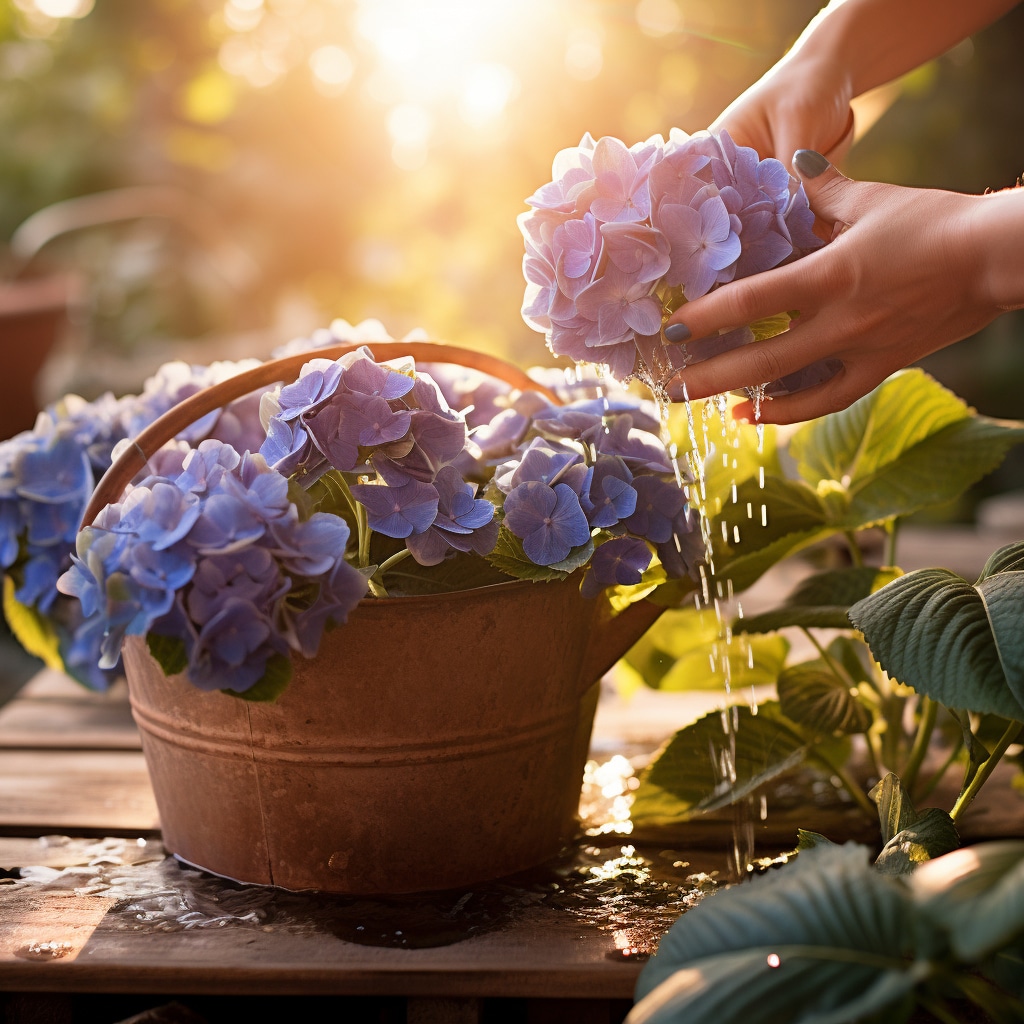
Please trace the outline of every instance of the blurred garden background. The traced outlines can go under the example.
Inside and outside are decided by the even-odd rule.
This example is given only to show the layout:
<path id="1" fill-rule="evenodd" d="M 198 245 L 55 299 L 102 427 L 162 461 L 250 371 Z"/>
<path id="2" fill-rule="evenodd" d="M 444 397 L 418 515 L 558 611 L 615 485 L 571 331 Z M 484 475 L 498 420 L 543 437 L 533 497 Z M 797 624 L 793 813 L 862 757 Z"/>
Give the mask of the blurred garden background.
<path id="1" fill-rule="evenodd" d="M 70 389 L 90 399 L 105 390 L 136 391 L 146 375 L 169 357 L 197 361 L 267 355 L 275 346 L 338 318 L 378 318 L 396 338 L 419 326 L 433 337 L 503 354 L 524 366 L 549 360 L 541 339 L 520 321 L 522 241 L 515 222 L 528 194 L 549 179 L 552 156 L 588 131 L 633 142 L 673 126 L 698 131 L 777 59 L 821 5 L 815 0 L 0 0 L 0 236 L 7 282 L 57 272 L 76 276 L 75 326 L 46 364 L 40 384 L 45 401 Z M 843 168 L 856 177 L 977 192 L 1013 185 L 1024 168 L 1024 7 L 863 104 L 858 113 L 859 140 Z M 972 341 L 930 358 L 927 369 L 988 416 L 1024 417 L 1024 317 L 1011 313 Z M 1017 453 L 985 486 L 990 491 L 1024 486 L 1024 457 Z M 15 341 L 2 339 L 7 359 Z"/>

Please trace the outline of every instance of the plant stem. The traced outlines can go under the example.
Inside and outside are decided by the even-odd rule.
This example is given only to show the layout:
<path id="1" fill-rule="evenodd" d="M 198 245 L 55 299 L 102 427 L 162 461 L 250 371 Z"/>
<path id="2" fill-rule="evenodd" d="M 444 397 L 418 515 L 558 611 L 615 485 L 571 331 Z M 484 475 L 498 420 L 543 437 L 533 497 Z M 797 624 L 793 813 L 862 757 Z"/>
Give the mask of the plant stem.
<path id="1" fill-rule="evenodd" d="M 802 631 L 816 648 L 822 659 L 841 683 L 851 689 L 857 689 L 857 684 L 842 664 L 837 662 L 806 625 L 801 627 Z"/>
<path id="2" fill-rule="evenodd" d="M 917 795 L 919 800 L 923 800 L 929 796 L 939 783 L 949 768 L 955 761 L 963 747 L 964 742 L 961 736 L 954 745 L 950 753 L 938 770 L 934 773 L 920 794 Z"/>
<path id="3" fill-rule="evenodd" d="M 1011 721 L 988 758 L 979 767 L 971 781 L 959 796 L 950 814 L 954 824 L 963 815 L 1008 748 L 1024 730 L 1024 723 L 1016 721 Z"/>
<path id="4" fill-rule="evenodd" d="M 885 524 L 886 537 L 886 541 L 884 553 L 884 565 L 891 567 L 896 565 L 896 542 L 900 520 L 896 517 Z"/>
<path id="5" fill-rule="evenodd" d="M 853 799 L 869 817 L 876 818 L 878 814 L 878 809 L 853 778 L 849 774 L 844 767 L 837 766 L 833 764 L 817 750 L 812 750 L 808 756 L 816 760 L 836 776 Z"/>
<path id="6" fill-rule="evenodd" d="M 373 578 L 383 590 L 383 579 L 386 572 L 406 558 L 412 553 L 407 548 L 403 548 L 385 560 L 377 569 L 373 576 Z"/>
<path id="7" fill-rule="evenodd" d="M 926 695 L 921 697 L 920 716 L 914 741 L 906 764 L 901 775 L 902 781 L 908 792 L 912 791 L 929 747 L 937 716 L 937 704 Z"/>
<path id="8" fill-rule="evenodd" d="M 846 530 L 844 534 L 850 550 L 851 563 L 856 567 L 862 567 L 864 563 L 863 558 L 863 554 L 857 542 L 855 532 L 851 530 Z"/>

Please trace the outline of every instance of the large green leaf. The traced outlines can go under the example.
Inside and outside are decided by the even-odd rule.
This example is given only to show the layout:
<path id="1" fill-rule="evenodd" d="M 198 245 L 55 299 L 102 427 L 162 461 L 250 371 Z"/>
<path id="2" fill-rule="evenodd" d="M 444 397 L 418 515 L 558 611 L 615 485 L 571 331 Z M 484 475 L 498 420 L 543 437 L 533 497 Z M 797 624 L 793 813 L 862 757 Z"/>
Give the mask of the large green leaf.
<path id="1" fill-rule="evenodd" d="M 899 372 L 848 409 L 814 421 L 801 428 L 790 441 L 789 452 L 796 459 L 798 475 L 821 493 L 833 492 L 833 500 L 827 502 L 832 526 L 842 529 L 857 529 L 952 500 L 998 466 L 1011 446 L 1024 440 L 1024 424 L 980 417 L 961 400 L 918 368 Z"/>
<path id="2" fill-rule="evenodd" d="M 808 752 L 809 744 L 796 727 L 782 716 L 777 701 L 760 704 L 756 716 L 747 706 L 737 706 L 707 715 L 675 734 L 652 762 L 641 774 L 631 815 L 636 825 L 658 825 L 686 820 L 706 811 L 730 804 L 801 763 Z M 735 774 L 735 781 L 730 780 L 730 760 Z"/>
<path id="3" fill-rule="evenodd" d="M 851 605 L 864 598 L 899 576 L 901 570 L 888 568 L 855 567 L 818 573 L 799 584 L 777 609 L 742 620 L 739 625 L 745 632 L 767 632 L 792 626 L 849 629 L 848 609 Z"/>
<path id="4" fill-rule="evenodd" d="M 862 631 L 876 659 L 890 675 L 949 707 L 999 715 L 1007 719 L 1024 720 L 1024 614 L 1024 571 L 1013 569 L 996 572 L 972 586 L 956 574 L 944 569 L 926 569 L 907 574 L 850 608 L 850 620 Z"/>
<path id="5" fill-rule="evenodd" d="M 873 718 L 869 710 L 858 698 L 856 690 L 851 689 L 849 683 L 838 677 L 830 664 L 822 658 L 786 668 L 779 676 L 777 684 L 781 710 L 787 718 L 803 726 L 805 730 L 816 736 L 847 735 L 867 732 Z"/>
<path id="6" fill-rule="evenodd" d="M 762 488 L 757 478 L 750 478 L 737 487 L 737 503 L 730 502 L 712 524 L 716 576 L 731 579 L 736 591 L 744 590 L 781 559 L 835 532 L 829 525 L 825 505 L 815 490 L 803 482 L 787 480 L 781 477 L 766 476 Z M 752 515 L 747 516 L 748 504 Z"/>
<path id="7" fill-rule="evenodd" d="M 1024 933 L 1024 840 L 1001 840 L 964 847 L 921 866 L 911 878 L 911 888 L 915 899 L 929 920 L 949 933 L 952 948 L 959 958 L 968 963 L 975 963 Z"/>
<path id="8" fill-rule="evenodd" d="M 637 986 L 638 1003 L 628 1019 L 629 1024 L 800 1024 L 841 1024 L 887 1010 L 886 1021 L 904 1020 L 909 992 L 935 970 L 929 962 L 913 959 L 913 904 L 905 887 L 869 867 L 866 848 L 822 845 L 802 852 L 794 862 L 745 884 L 717 892 L 677 921 L 662 940 L 657 953 L 643 970 Z"/>
<path id="9" fill-rule="evenodd" d="M 721 636 L 723 627 L 712 609 L 687 608 L 669 611 L 662 615 L 627 655 L 626 660 L 641 676 L 647 685 L 665 690 L 724 689 L 774 684 L 784 664 L 790 645 L 784 637 L 733 637 L 728 641 Z"/>
<path id="10" fill-rule="evenodd" d="M 895 461 L 905 452 L 941 429 L 970 415 L 970 411 L 964 402 L 918 369 L 897 372 L 881 385 L 846 409 L 807 423 L 794 434 L 789 445 L 789 453 L 796 461 L 799 475 L 814 486 L 821 478 L 839 482 L 869 479 L 878 469 Z"/>

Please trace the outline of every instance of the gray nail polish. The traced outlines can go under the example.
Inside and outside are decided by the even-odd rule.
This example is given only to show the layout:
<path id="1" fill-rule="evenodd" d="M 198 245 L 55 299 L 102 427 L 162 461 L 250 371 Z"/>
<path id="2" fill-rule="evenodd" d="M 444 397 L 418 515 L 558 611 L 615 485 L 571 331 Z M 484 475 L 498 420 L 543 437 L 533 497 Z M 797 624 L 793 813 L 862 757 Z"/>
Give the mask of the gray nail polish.
<path id="1" fill-rule="evenodd" d="M 667 341 L 674 343 L 680 343 L 689 340 L 691 336 L 691 331 L 683 324 L 677 323 L 666 326 L 664 329 L 664 335 Z"/>
<path id="2" fill-rule="evenodd" d="M 823 155 L 813 150 L 802 149 L 796 151 L 793 158 L 793 165 L 803 178 L 815 178 L 828 169 L 830 163 Z"/>

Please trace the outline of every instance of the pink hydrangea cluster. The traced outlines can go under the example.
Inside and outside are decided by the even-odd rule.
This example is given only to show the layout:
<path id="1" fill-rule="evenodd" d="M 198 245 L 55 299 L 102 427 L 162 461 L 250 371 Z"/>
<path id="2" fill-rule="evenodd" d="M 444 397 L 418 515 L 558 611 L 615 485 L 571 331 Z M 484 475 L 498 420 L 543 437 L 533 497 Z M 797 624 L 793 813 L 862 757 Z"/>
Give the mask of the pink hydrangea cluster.
<path id="1" fill-rule="evenodd" d="M 553 163 L 552 179 L 526 201 L 532 209 L 518 218 L 527 245 L 523 268 L 527 283 L 522 313 L 528 325 L 545 333 L 552 352 L 579 362 L 605 364 L 619 380 L 639 373 L 658 384 L 678 360 L 664 354 L 680 349 L 661 345 L 662 322 L 684 302 L 698 298 L 720 284 L 774 267 L 820 246 L 803 188 L 775 158 L 761 160 L 753 149 L 736 145 L 727 132 L 688 134 L 673 128 L 667 143 L 660 135 L 629 147 L 616 138 L 584 136 L 579 146 L 561 151 Z M 740 329 L 722 348 L 754 339 L 748 328 Z"/>

